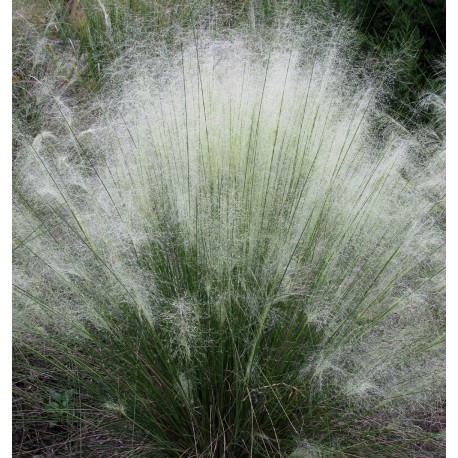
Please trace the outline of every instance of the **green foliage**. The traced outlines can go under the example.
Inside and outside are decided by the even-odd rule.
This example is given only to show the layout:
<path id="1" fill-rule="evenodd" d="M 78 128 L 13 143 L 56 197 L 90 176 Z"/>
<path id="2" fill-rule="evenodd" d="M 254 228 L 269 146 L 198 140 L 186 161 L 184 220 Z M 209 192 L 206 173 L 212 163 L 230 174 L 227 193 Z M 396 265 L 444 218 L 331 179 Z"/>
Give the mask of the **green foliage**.
<path id="1" fill-rule="evenodd" d="M 354 25 L 358 32 L 358 48 L 365 54 L 373 55 L 372 66 L 383 68 L 387 60 L 396 62 L 391 66 L 397 73 L 390 102 L 390 112 L 396 117 L 413 126 L 416 121 L 411 121 L 414 111 L 413 107 L 419 100 L 419 96 L 426 91 L 436 91 L 440 89 L 437 82 L 437 74 L 438 62 L 445 57 L 445 0 L 353 0 L 329 0 L 325 2 L 313 0 L 294 0 L 290 1 L 272 0 L 263 0 L 255 2 L 245 2 L 246 5 L 252 5 L 254 15 L 258 24 L 266 23 L 271 26 L 282 17 L 286 11 L 295 15 L 307 14 L 311 7 L 330 19 L 338 15 L 346 18 Z M 427 117 L 423 121 L 429 121 L 432 119 Z"/>
<path id="2" fill-rule="evenodd" d="M 71 421 L 72 415 L 71 413 L 74 409 L 74 405 L 73 396 L 76 390 L 72 389 L 68 389 L 60 393 L 48 387 L 48 392 L 50 395 L 50 400 L 48 404 L 44 407 L 44 411 L 50 415 L 50 419 L 49 422 L 51 426 L 56 426 L 61 424 L 65 424 Z"/>
<path id="3" fill-rule="evenodd" d="M 394 89 L 391 103 L 393 112 L 396 116 L 406 119 L 411 118 L 413 111 L 411 107 L 418 102 L 419 96 L 423 91 L 436 91 L 440 88 L 437 84 L 437 73 L 438 63 L 445 55 L 445 0 L 388 0 L 384 1 L 372 0 L 361 0 L 350 2 L 343 0 L 331 0 L 337 10 L 355 22 L 360 33 L 362 51 L 374 53 L 381 58 L 394 56 L 397 61 L 397 66 L 400 73 L 394 85 Z"/>
<path id="4" fill-rule="evenodd" d="M 62 8 L 59 14 L 59 33 L 63 41 L 72 40 L 76 45 L 78 54 L 84 57 L 86 66 L 81 73 L 81 77 L 84 83 L 89 85 L 90 90 L 94 92 L 98 90 L 105 68 L 133 45 L 136 41 L 148 39 L 160 46 L 162 42 L 176 40 L 175 34 L 179 27 L 195 26 L 198 21 L 203 21 L 207 15 L 210 21 L 215 12 L 215 5 L 204 0 L 185 1 L 181 0 L 152 2 L 143 0 L 76 0 L 68 3 Z"/>

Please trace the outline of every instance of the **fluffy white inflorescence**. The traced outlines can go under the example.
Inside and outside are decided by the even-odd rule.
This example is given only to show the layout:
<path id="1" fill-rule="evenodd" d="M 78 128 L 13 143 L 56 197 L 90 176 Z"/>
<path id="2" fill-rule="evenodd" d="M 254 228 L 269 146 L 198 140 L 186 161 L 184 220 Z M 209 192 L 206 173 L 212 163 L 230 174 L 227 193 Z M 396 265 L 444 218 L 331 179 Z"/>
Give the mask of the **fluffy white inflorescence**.
<path id="1" fill-rule="evenodd" d="M 231 304 L 242 304 L 247 315 L 265 333 L 279 320 L 290 320 L 282 306 L 292 302 L 323 337 L 313 355 L 298 371 L 320 384 L 326 379 L 335 379 L 350 397 L 388 397 L 401 394 L 412 376 L 416 386 L 433 390 L 438 385 L 429 378 L 430 364 L 441 374 L 441 354 L 412 360 L 416 351 L 439 339 L 443 311 L 440 297 L 443 263 L 443 237 L 437 211 L 443 192 L 443 152 L 423 141 L 422 135 L 408 135 L 384 117 L 377 106 L 385 79 L 371 79 L 351 68 L 342 57 L 344 48 L 337 33 L 328 40 L 316 33 L 281 34 L 262 50 L 234 37 L 223 41 L 198 36 L 172 58 L 139 58 L 137 75 L 116 96 L 108 95 L 99 118 L 90 129 L 78 134 L 68 123 L 69 135 L 63 139 L 45 131 L 24 151 L 17 164 L 16 249 L 17 314 L 38 321 L 37 305 L 30 309 L 31 295 L 50 308 L 56 321 L 71 319 L 72 326 L 83 318 L 104 327 L 97 305 L 125 302 L 145 313 L 152 324 L 171 329 L 172 348 L 186 358 L 199 347 L 192 344 L 199 337 L 200 303 L 204 300 L 213 306 L 208 309 L 224 322 Z M 256 370 L 256 356 L 253 350 L 253 374 Z M 415 165 L 422 152 L 422 167 Z"/>

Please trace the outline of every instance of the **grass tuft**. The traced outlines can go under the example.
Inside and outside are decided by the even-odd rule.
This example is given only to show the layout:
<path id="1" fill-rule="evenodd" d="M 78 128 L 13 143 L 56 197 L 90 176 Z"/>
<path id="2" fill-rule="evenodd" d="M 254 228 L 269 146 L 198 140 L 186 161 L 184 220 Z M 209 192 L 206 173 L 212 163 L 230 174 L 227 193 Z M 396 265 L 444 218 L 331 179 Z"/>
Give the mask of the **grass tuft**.
<path id="1" fill-rule="evenodd" d="M 444 238 L 442 220 L 444 150 L 429 132 L 408 132 L 383 113 L 386 74 L 371 75 L 363 68 L 355 69 L 345 57 L 351 36 L 347 28 L 322 25 L 315 17 L 304 24 L 279 28 L 267 38 L 263 31 L 235 32 L 219 37 L 196 30 L 177 51 L 146 55 L 144 45 L 131 48 L 128 65 L 135 63 L 135 77 L 126 71 L 122 59 L 111 67 L 113 84 L 102 93 L 98 119 L 89 129 L 79 130 L 80 121 L 63 99 L 53 100 L 61 115 L 59 132 L 43 131 L 23 148 L 16 161 L 14 199 L 15 238 L 14 243 L 15 338 L 18 346 L 56 370 L 68 383 L 50 392 L 67 404 L 51 406 L 67 419 L 70 393 L 77 393 L 88 411 L 102 411 L 108 423 L 117 414 L 121 439 L 144 456 L 194 457 L 337 456 L 406 457 L 430 444 L 423 456 L 443 456 L 441 435 L 418 428 L 412 420 L 418 411 L 441 403 L 444 380 L 443 327 Z M 106 40 L 118 29 L 107 2 L 91 2 L 105 22 Z"/>

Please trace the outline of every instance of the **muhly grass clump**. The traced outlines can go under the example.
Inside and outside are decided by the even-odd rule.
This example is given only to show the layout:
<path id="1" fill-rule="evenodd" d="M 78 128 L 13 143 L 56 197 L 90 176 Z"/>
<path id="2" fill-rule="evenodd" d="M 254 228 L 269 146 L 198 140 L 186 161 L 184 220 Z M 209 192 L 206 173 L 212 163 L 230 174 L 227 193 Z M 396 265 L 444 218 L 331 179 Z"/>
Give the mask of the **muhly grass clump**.
<path id="1" fill-rule="evenodd" d="M 218 39 L 195 33 L 176 54 L 128 57 L 136 64 L 136 77 L 123 81 L 122 65 L 116 68 L 114 88 L 100 105 L 100 116 L 90 129 L 79 130 L 77 120 L 61 117 L 68 136 L 44 130 L 17 156 L 14 191 L 15 329 L 16 344 L 39 354 L 94 400 L 92 407 L 116 413 L 132 426 L 130 439 L 150 444 L 149 456 L 288 456 L 440 456 L 443 452 L 442 442 L 410 421 L 419 412 L 434 411 L 443 399 L 443 236 L 440 223 L 443 195 L 443 150 L 420 133 L 410 134 L 384 116 L 380 106 L 387 76 L 370 77 L 344 60 L 346 32 L 342 29 L 326 37 L 315 24 L 299 32 L 281 30 L 270 40 L 245 39 L 241 33 Z"/>

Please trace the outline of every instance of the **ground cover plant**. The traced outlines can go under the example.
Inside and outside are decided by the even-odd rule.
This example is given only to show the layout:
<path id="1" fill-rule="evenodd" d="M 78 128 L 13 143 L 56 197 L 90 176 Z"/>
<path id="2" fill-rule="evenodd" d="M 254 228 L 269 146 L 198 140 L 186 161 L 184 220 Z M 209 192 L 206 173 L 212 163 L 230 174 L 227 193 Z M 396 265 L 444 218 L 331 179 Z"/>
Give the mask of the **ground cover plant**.
<path id="1" fill-rule="evenodd" d="M 425 95 L 421 106 L 437 123 L 408 130 L 384 111 L 392 82 L 391 73 L 354 62 L 354 34 L 343 20 L 310 13 L 303 17 L 279 16 L 273 25 L 253 27 L 253 18 L 235 28 L 206 27 L 205 21 L 175 27 L 173 42 L 163 41 L 151 51 L 151 37 L 129 41 L 105 67 L 103 88 L 83 85 L 72 91 L 54 93 L 55 83 L 43 86 L 48 93 L 37 135 L 21 137 L 14 161 L 13 215 L 14 219 L 14 331 L 17 456 L 316 457 L 437 457 L 445 455 L 442 419 L 444 408 L 444 94 Z M 110 11 L 104 2 L 92 3 L 100 15 Z M 99 39 L 86 46 L 105 45 Z"/>

